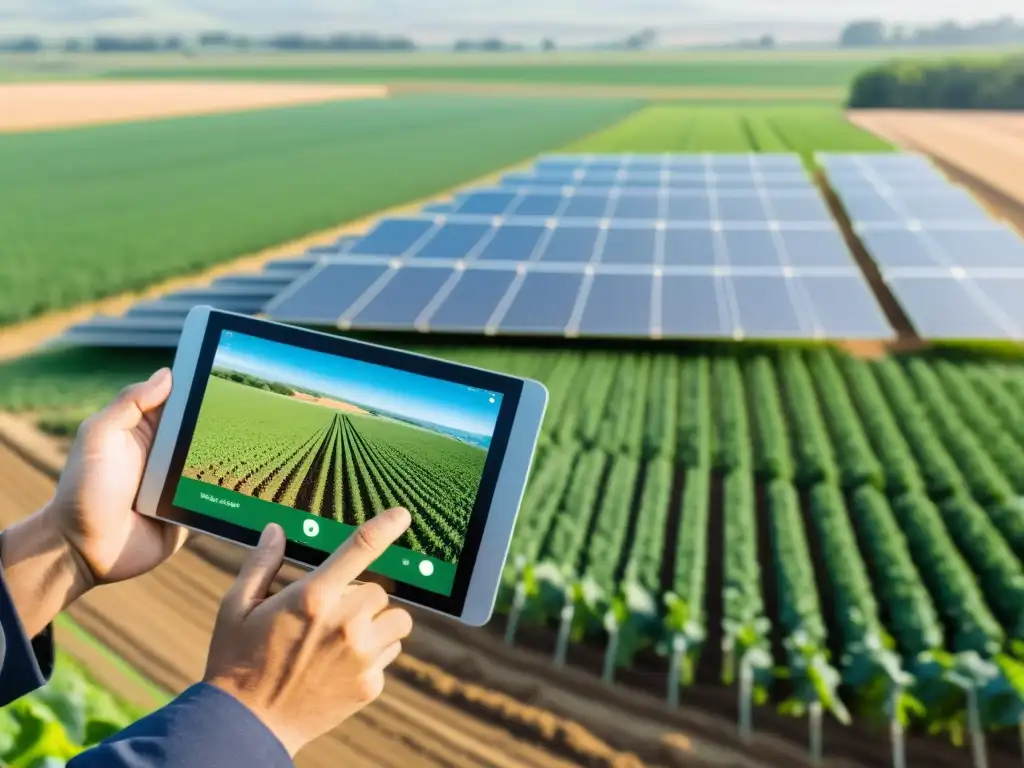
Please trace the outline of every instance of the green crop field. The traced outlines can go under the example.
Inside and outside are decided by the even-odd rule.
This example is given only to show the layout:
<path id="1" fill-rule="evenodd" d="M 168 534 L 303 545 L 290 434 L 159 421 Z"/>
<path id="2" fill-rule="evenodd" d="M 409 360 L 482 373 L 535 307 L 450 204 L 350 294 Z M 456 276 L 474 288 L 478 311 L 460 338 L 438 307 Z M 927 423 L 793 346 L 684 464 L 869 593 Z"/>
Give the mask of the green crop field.
<path id="1" fill-rule="evenodd" d="M 209 381 L 184 472 L 185 476 L 356 526 L 383 509 L 403 505 L 414 514 L 414 524 L 399 544 L 447 562 L 457 562 L 483 471 L 486 451 L 436 432 L 369 414 L 348 413 L 212 376 Z"/>
<path id="2" fill-rule="evenodd" d="M 664 61 L 636 59 L 632 61 L 565 63 L 549 66 L 517 64 L 514 59 L 509 64 L 477 63 L 470 65 L 456 62 L 444 65 L 375 65 L 366 63 L 337 66 L 219 66 L 207 68 L 200 66 L 109 70 L 104 75 L 120 79 L 132 78 L 281 80 L 300 81 L 364 82 L 445 81 L 546 84 L 654 86 L 716 86 L 753 88 L 774 87 L 793 88 L 846 88 L 866 63 L 861 59 L 823 58 L 810 60 L 766 56 L 759 59 L 722 60 L 693 58 Z"/>
<path id="3" fill-rule="evenodd" d="M 601 131 L 570 144 L 565 151 L 600 152 L 798 152 L 809 158 L 814 151 L 884 151 L 892 148 L 889 144 L 846 121 L 840 110 L 826 107 L 696 107 L 680 104 L 650 106 Z"/>
<path id="4" fill-rule="evenodd" d="M 826 687 L 796 687 L 844 717 L 847 708 L 864 717 L 881 716 L 888 702 L 879 690 L 914 695 L 925 707 L 915 720 L 942 730 L 961 727 L 967 701 L 948 673 L 964 664 L 978 671 L 984 726 L 994 729 L 1016 723 L 1019 665 L 1015 655 L 1024 636 L 1024 514 L 1019 497 L 1024 491 L 1024 363 L 1018 359 L 921 355 L 867 361 L 827 346 L 787 347 L 722 344 L 705 351 L 644 352 L 431 347 L 418 350 L 542 380 L 550 389 L 549 413 L 512 546 L 501 605 L 508 612 L 517 599 L 518 621 L 557 625 L 567 601 L 573 608 L 571 638 L 605 648 L 609 627 L 616 628 L 615 665 L 635 665 L 674 638 L 686 652 L 679 682 L 734 680 L 741 664 L 755 664 L 757 684 L 771 689 L 770 666 L 785 666 L 798 678 L 812 668 L 836 672 Z M 102 380 L 63 353 L 51 352 L 8 365 L 0 379 L 0 404 L 29 406 L 29 389 L 49 405 L 78 403 L 77 377 L 92 378 L 90 397 L 111 394 L 130 379 L 144 377 L 153 361 Z M 287 418 L 297 444 L 320 428 L 341 437 L 368 434 L 357 417 L 333 420 L 326 428 L 313 415 Z M 369 466 L 395 438 L 374 435 L 351 449 Z M 207 436 L 236 445 L 240 439 L 218 425 Z M 394 462 L 377 488 L 397 478 Z M 92 353 L 93 367 L 103 368 L 104 353 Z M 902 668 L 914 678 L 892 677 Z"/>
<path id="5" fill-rule="evenodd" d="M 406 97 L 36 133 L 0 135 L 0 324 L 149 285 L 155 281 L 202 268 L 441 191 L 613 123 L 636 107 L 635 102 L 514 98 Z"/>

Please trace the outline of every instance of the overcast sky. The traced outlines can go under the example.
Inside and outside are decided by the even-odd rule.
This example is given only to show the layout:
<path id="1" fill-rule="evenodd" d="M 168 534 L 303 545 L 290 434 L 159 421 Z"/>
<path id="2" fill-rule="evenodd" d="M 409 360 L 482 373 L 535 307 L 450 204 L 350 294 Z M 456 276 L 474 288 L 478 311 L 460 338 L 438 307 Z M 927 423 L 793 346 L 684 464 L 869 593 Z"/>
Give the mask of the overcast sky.
<path id="1" fill-rule="evenodd" d="M 220 28 L 251 33 L 287 30 L 303 31 L 350 29 L 409 34 L 425 41 L 444 41 L 460 35 L 498 33 L 531 41 L 549 34 L 582 40 L 595 39 L 649 25 L 660 29 L 667 40 L 703 35 L 710 29 L 736 25 L 737 30 L 768 27 L 795 36 L 833 28 L 853 16 L 876 16 L 896 22 L 911 23 L 949 18 L 972 20 L 1022 12 L 1021 0 L 860 0 L 855 4 L 808 0 L 229 0 L 227 0 L 0 0 L 0 34 L 19 34 L 31 31 L 57 35 L 100 31 L 189 31 Z"/>

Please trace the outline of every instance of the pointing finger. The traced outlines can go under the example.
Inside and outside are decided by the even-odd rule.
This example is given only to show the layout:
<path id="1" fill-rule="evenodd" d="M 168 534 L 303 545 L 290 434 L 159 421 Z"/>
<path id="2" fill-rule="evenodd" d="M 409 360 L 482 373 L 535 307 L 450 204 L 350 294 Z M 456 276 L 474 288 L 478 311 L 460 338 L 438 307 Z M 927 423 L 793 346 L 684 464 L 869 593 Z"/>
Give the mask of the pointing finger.
<path id="1" fill-rule="evenodd" d="M 398 507 L 382 512 L 361 525 L 310 577 L 315 581 L 331 581 L 340 596 L 343 587 L 357 578 L 392 544 L 403 535 L 411 523 L 411 515 L 406 509 Z"/>

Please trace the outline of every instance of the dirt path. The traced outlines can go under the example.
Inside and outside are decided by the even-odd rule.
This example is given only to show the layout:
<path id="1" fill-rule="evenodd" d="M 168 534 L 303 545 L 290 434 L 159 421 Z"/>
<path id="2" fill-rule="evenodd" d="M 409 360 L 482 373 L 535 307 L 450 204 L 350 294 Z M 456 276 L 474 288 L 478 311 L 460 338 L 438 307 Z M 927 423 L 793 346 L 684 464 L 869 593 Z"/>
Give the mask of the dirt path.
<path id="1" fill-rule="evenodd" d="M 193 115 L 232 112 L 343 100 L 387 97 L 388 89 L 381 85 L 336 85 L 242 82 L 194 82 L 186 81 L 128 82 L 107 81 L 103 82 L 45 82 L 11 83 L 0 85 L 0 101 L 5 107 L 0 113 L 0 133 L 24 132 Z"/>
<path id="2" fill-rule="evenodd" d="M 70 613 L 79 626 L 161 687 L 177 692 L 201 676 L 205 660 L 205 652 L 219 600 L 233 578 L 188 547 L 160 570 L 133 581 L 96 590 L 71 608 Z M 498 726 L 435 698 L 392 676 L 380 701 L 304 751 L 297 763 L 303 768 L 346 766 L 395 766 L 443 766 L 453 768 L 519 768 L 526 765 L 542 768 L 567 768 L 575 764 Z M 0 445 L 0 525 L 5 525 L 41 506 L 52 494 L 53 480 L 31 467 L 5 445 Z M 93 673 L 105 682 L 112 674 L 108 664 L 92 665 L 100 656 L 87 653 L 80 643 L 65 643 L 61 636 L 62 647 L 89 664 Z M 113 679 L 115 690 L 138 701 L 140 695 L 123 680 Z M 450 686 L 458 684 L 452 677 L 437 672 Z M 605 747 L 620 760 L 628 757 Z"/>
<path id="3" fill-rule="evenodd" d="M 963 170 L 1011 199 L 1024 203 L 1024 117 L 1019 115 L 964 112 L 883 111 L 852 111 L 849 116 L 852 122 L 904 148 L 924 152 Z"/>

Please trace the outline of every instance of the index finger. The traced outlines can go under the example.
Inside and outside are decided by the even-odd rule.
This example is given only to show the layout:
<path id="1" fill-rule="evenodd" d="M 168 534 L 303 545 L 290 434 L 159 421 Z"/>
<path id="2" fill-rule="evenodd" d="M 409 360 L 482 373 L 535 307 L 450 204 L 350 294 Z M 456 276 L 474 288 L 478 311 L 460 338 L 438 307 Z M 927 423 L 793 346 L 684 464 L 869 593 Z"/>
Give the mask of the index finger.
<path id="1" fill-rule="evenodd" d="M 311 579 L 317 581 L 323 580 L 332 582 L 340 588 L 359 577 L 391 545 L 404 534 L 411 524 L 411 515 L 405 508 L 397 507 L 380 513 L 365 522 L 320 566 L 311 574 Z"/>

